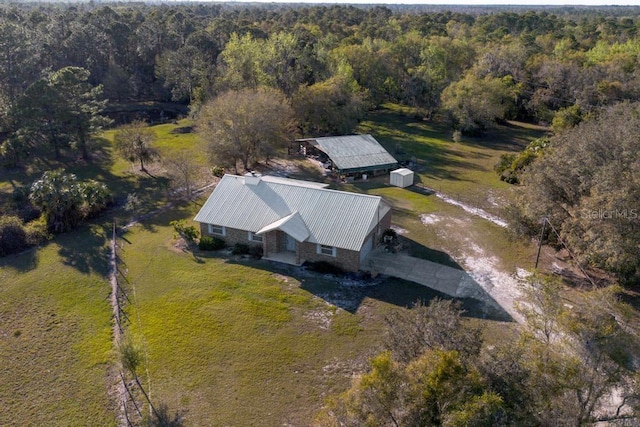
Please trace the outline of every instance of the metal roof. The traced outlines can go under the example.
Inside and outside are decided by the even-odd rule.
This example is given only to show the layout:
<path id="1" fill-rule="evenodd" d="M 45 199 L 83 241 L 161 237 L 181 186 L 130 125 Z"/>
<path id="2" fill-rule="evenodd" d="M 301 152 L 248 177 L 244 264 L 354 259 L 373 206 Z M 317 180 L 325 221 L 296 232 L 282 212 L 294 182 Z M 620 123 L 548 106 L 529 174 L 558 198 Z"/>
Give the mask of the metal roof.
<path id="1" fill-rule="evenodd" d="M 413 174 L 414 173 L 412 170 L 405 168 L 401 168 L 390 172 L 392 173 L 390 174 L 396 174 L 402 176 L 408 176 Z"/>
<path id="2" fill-rule="evenodd" d="M 264 177 L 253 185 L 240 176 L 226 174 L 221 180 L 196 216 L 194 221 L 255 232 L 278 228 L 293 233 L 292 237 L 300 239 L 305 235 L 304 226 L 309 233 L 305 241 L 356 251 L 360 250 L 366 237 L 390 208 L 380 197 L 321 188 L 315 183 L 309 182 L 308 186 L 302 185 L 303 181 L 289 182 L 281 178 L 274 180 Z"/>
<path id="3" fill-rule="evenodd" d="M 299 141 L 306 141 L 327 154 L 338 170 L 345 171 L 357 169 L 363 171 L 369 169 L 381 168 L 387 166 L 392 166 L 397 164 L 397 160 L 386 151 L 373 136 L 369 134 L 361 135 L 337 136 L 305 139 Z"/>

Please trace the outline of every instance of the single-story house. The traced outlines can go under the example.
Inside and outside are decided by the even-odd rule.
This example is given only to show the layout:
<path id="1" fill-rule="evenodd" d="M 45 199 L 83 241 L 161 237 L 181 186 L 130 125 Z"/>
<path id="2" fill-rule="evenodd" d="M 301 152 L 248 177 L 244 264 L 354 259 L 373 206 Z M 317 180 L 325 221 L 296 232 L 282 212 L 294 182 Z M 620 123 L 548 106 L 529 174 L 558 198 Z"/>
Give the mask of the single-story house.
<path id="1" fill-rule="evenodd" d="M 229 245 L 240 243 L 262 247 L 263 258 L 298 265 L 308 262 L 327 261 L 347 271 L 358 271 L 369 252 L 380 243 L 382 233 L 391 226 L 391 206 L 380 197 L 328 189 L 326 184 L 269 176 L 250 174 L 243 176 L 225 174 L 194 219 L 200 224 L 202 234 L 221 238 Z"/>
<path id="2" fill-rule="evenodd" d="M 365 175 L 374 176 L 384 174 L 398 167 L 398 161 L 382 147 L 378 141 L 372 135 L 354 135 L 299 139 L 295 141 L 299 146 L 301 152 L 306 155 L 318 155 L 322 161 L 329 162 L 332 170 L 340 175 L 361 177 Z"/>

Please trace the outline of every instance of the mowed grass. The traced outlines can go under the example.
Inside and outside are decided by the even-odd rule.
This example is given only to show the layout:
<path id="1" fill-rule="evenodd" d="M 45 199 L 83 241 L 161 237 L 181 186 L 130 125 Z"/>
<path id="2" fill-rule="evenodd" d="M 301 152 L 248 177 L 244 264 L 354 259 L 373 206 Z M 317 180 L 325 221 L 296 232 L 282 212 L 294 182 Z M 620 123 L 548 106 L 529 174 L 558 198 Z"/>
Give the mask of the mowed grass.
<path id="1" fill-rule="evenodd" d="M 111 385 L 107 373 L 112 357 L 110 321 L 111 314 L 108 302 L 109 285 L 105 278 L 106 262 L 101 256 L 104 240 L 98 227 L 92 227 L 65 235 L 37 250 L 33 249 L 21 254 L 0 258 L 0 369 L 0 425 L 67 426 L 107 426 L 115 424 L 113 403 L 107 392 Z"/>
<path id="2" fill-rule="evenodd" d="M 452 129 L 444 124 L 417 120 L 409 116 L 398 106 L 390 104 L 372 113 L 360 124 L 359 133 L 370 133 L 393 155 L 400 161 L 415 159 L 417 164 L 412 168 L 416 171 L 415 182 L 442 192 L 464 202 L 497 213 L 501 210 L 496 205 L 510 198 L 513 187 L 499 180 L 494 168 L 502 154 L 520 152 L 533 139 L 543 136 L 545 132 L 543 128 L 519 123 L 510 123 L 492 128 L 481 138 L 463 137 L 462 141 L 457 143 L 452 141 Z"/>
<path id="3" fill-rule="evenodd" d="M 174 247 L 173 231 L 168 227 L 158 226 L 152 231 L 141 226 L 128 232 L 122 255 L 134 300 L 130 317 L 133 321 L 129 329 L 133 341 L 145 354 L 148 379 L 143 375 L 155 402 L 167 404 L 171 412 L 183 412 L 186 425 L 309 425 L 327 396 L 347 390 L 354 373 L 363 370 L 370 355 L 379 349 L 384 330 L 383 317 L 389 310 L 400 309 L 419 298 L 429 299 L 435 294 L 422 286 L 392 282 L 374 287 L 362 294 L 357 290 L 344 296 L 345 289 L 323 276 L 292 270 L 264 261 L 228 259 L 215 253 L 191 253 Z M 327 294 L 339 300 L 355 298 L 357 309 L 348 311 L 326 302 Z M 167 213 L 166 223 L 173 217 Z"/>
<path id="4" fill-rule="evenodd" d="M 111 338 L 111 310 L 108 300 L 110 288 L 107 278 L 107 241 L 114 217 L 120 226 L 132 217 L 133 213 L 115 208 L 104 214 L 98 220 L 21 254 L 0 258 L 0 396 L 0 425 L 106 426 L 115 424 L 115 399 L 110 393 L 115 378 L 110 370 L 115 358 Z M 35 159 L 28 167 L 13 169 L 0 168 L 0 213 L 11 207 L 13 189 L 29 185 L 47 170 L 60 168 L 77 175 L 79 179 L 95 179 L 108 185 L 119 204 L 131 193 L 137 193 L 144 203 L 139 214 L 148 213 L 168 203 L 162 177 L 154 177 L 134 171 L 129 162 L 117 156 L 112 144 L 114 129 L 95 139 L 92 160 L 85 162 L 67 153 L 60 161 Z M 163 153 L 172 147 L 190 149 L 195 142 L 192 134 L 176 136 L 169 131 L 182 124 L 158 126 L 159 148 Z M 179 205 L 173 210 L 178 215 L 185 215 Z M 154 228 L 152 219 L 145 226 Z M 170 139 L 172 143 L 163 143 L 163 139 Z"/>
<path id="5" fill-rule="evenodd" d="M 459 143 L 452 142 L 452 129 L 442 124 L 414 120 L 401 108 L 395 105 L 386 105 L 384 109 L 371 113 L 366 121 L 361 123 L 359 131 L 373 134 L 387 150 L 401 160 L 415 159 L 415 182 L 438 191 L 473 207 L 478 207 L 497 215 L 504 214 L 504 207 L 513 200 L 514 187 L 501 181 L 493 169 L 502 154 L 521 151 L 531 140 L 544 135 L 544 128 L 518 123 L 511 123 L 491 129 L 483 138 L 465 138 Z M 382 196 L 394 205 L 393 223 L 408 231 L 404 237 L 410 248 L 410 254 L 446 264 L 461 267 L 452 259 L 464 257 L 472 243 L 481 246 L 488 254 L 497 256 L 499 266 L 513 272 L 517 267 L 532 268 L 535 261 L 535 248 L 516 239 L 509 231 L 478 217 L 474 217 L 458 207 L 450 205 L 433 195 L 427 195 L 412 188 L 401 189 L 389 186 L 387 177 L 342 187 Z M 425 224 L 419 219 L 422 214 L 429 214 L 463 224 L 443 232 L 443 223 Z"/>

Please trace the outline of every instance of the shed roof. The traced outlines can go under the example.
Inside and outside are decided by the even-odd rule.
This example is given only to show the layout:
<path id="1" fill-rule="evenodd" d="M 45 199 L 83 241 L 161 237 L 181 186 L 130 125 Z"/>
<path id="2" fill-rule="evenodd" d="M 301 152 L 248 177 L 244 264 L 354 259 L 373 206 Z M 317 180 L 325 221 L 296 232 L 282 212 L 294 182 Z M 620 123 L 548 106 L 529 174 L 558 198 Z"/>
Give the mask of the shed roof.
<path id="1" fill-rule="evenodd" d="M 362 247 L 364 240 L 389 210 L 390 206 L 380 197 L 320 188 L 317 183 L 302 184 L 306 181 L 287 182 L 283 177 L 273 181 L 265 176 L 254 185 L 246 183 L 244 177 L 233 175 L 225 175 L 196 216 L 195 221 L 255 232 L 266 232 L 273 229 L 281 229 L 298 240 L 357 251 Z"/>
<path id="2" fill-rule="evenodd" d="M 403 176 L 408 176 L 414 173 L 413 171 L 407 168 L 400 168 L 390 172 L 392 173 L 390 174 L 395 174 Z"/>
<path id="3" fill-rule="evenodd" d="M 338 170 L 343 171 L 356 170 L 360 171 L 369 170 L 397 165 L 397 160 L 386 151 L 374 137 L 369 134 L 363 135 L 356 135 L 325 137 L 304 139 L 298 141 L 306 141 L 327 154 Z"/>

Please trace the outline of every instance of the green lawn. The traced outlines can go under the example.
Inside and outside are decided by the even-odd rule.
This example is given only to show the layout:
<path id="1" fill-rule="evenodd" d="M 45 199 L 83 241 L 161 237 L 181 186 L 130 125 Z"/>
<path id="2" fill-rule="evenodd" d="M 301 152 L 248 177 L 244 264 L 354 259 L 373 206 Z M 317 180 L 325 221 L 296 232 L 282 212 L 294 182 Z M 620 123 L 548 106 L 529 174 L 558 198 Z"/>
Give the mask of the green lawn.
<path id="1" fill-rule="evenodd" d="M 418 164 L 413 167 L 416 173 L 415 182 L 442 192 L 466 203 L 499 213 L 499 209 L 495 207 L 495 200 L 509 199 L 512 188 L 509 184 L 500 181 L 493 169 L 502 154 L 521 151 L 532 140 L 544 135 L 544 130 L 539 127 L 518 123 L 511 123 L 488 130 L 485 136 L 478 138 L 463 137 L 462 141 L 458 143 L 453 142 L 451 129 L 445 125 L 423 121 L 418 121 L 410 117 L 397 106 L 388 104 L 386 108 L 373 112 L 360 124 L 359 133 L 370 133 L 392 154 L 399 160 L 410 160 L 414 157 Z"/>
<path id="2" fill-rule="evenodd" d="M 184 415 L 186 425 L 307 425 L 328 396 L 347 389 L 354 373 L 365 368 L 368 356 L 380 348 L 385 314 L 436 294 L 423 287 L 390 279 L 373 287 L 339 286 L 334 280 L 282 268 L 264 261 L 236 260 L 218 255 L 184 251 L 174 246 L 173 231 L 168 225 L 172 219 L 191 219 L 202 201 L 188 205 L 180 205 L 144 221 L 124 235 L 121 254 L 132 301 L 127 310 L 131 322 L 128 333 L 145 356 L 141 377 L 156 404 L 164 403 Z M 100 218 L 101 222 L 58 237 L 41 248 L 0 259 L 0 403 L 0 425 L 114 425 L 114 403 L 108 392 L 111 380 L 108 371 L 114 359 L 110 330 L 109 287 L 106 278 L 106 237 L 113 217 L 121 224 L 133 215 L 117 208 Z M 540 132 L 518 127 L 497 129 L 494 140 L 466 140 L 456 144 L 449 141 L 450 130 L 410 119 L 393 109 L 373 112 L 359 131 L 371 133 L 393 153 L 397 146 L 406 158 L 417 157 L 420 182 L 464 199 L 478 198 L 478 205 L 488 204 L 487 191 L 495 191 L 497 196 L 509 198 L 509 187 L 499 181 L 492 169 L 500 154 L 523 146 Z M 394 223 L 409 232 L 404 236 L 413 254 L 456 266 L 453 257 L 465 242 L 439 233 L 437 226 L 420 223 L 419 214 L 436 214 L 469 221 L 468 232 L 511 267 L 530 259 L 531 248 L 511 242 L 505 231 L 483 220 L 466 218 L 460 209 L 415 191 L 390 187 L 380 179 L 340 187 L 383 196 L 394 204 Z M 63 167 L 81 177 L 105 181 L 120 201 L 134 191 L 143 201 L 142 215 L 166 204 L 167 196 L 159 168 L 155 177 L 143 174 L 115 155 L 111 146 L 114 131 L 109 131 L 96 141 L 99 151 L 89 164 L 69 159 L 12 171 L 0 170 L 0 207 L 9 205 L 11 188 L 29 183 L 41 175 L 42 168 Z M 189 148 L 204 165 L 204 152 L 193 134 L 172 134 L 173 129 L 190 123 L 155 126 L 159 149 L 165 154 Z M 482 321 L 491 337 L 505 325 Z M 318 171 L 301 163 L 301 171 L 315 177 Z"/>
<path id="3" fill-rule="evenodd" d="M 112 355 L 110 322 L 111 314 L 108 302 L 109 285 L 105 277 L 107 265 L 103 255 L 105 239 L 103 232 L 99 227 L 88 227 L 76 232 L 65 235 L 37 250 L 33 249 L 21 254 L 0 258 L 0 377 L 0 425 L 95 426 L 114 425 L 114 404 L 106 392 L 111 385 L 107 375 Z"/>
<path id="4" fill-rule="evenodd" d="M 135 299 L 130 316 L 134 320 L 130 332 L 135 344 L 144 351 L 149 377 L 143 376 L 155 400 L 167 404 L 172 412 L 184 412 L 187 425 L 307 425 L 329 395 L 345 390 L 349 385 L 353 374 L 363 368 L 369 355 L 378 349 L 381 342 L 384 313 L 409 304 L 419 298 L 428 299 L 436 294 L 421 286 L 390 281 L 371 288 L 355 289 L 338 286 L 335 281 L 262 261 L 228 259 L 215 253 L 189 253 L 174 247 L 173 231 L 167 226 L 158 226 L 151 230 L 140 225 L 126 234 L 122 257 L 128 271 L 127 276 Z M 157 221 L 166 223 L 175 216 L 167 214 Z M 354 306 L 340 308 L 346 299 Z"/>

